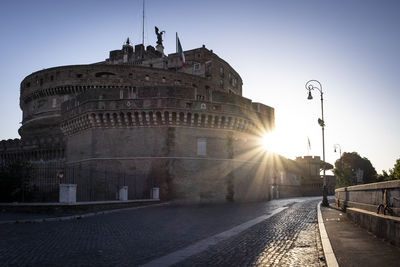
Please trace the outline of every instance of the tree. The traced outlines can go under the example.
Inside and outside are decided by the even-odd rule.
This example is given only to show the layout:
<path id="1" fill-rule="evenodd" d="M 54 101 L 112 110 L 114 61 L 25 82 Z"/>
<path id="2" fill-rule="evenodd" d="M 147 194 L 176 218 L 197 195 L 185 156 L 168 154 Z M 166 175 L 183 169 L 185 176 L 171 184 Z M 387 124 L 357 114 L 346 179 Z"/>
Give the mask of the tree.
<path id="1" fill-rule="evenodd" d="M 378 181 L 380 182 L 384 181 L 391 180 L 391 179 L 388 173 L 384 170 L 382 170 L 382 174 L 379 174 L 377 178 Z"/>
<path id="2" fill-rule="evenodd" d="M 325 164 L 325 170 L 330 170 L 334 168 L 333 165 L 327 162 L 325 162 L 321 160 L 320 165 L 320 169 L 323 170 Z"/>
<path id="3" fill-rule="evenodd" d="M 353 185 L 357 184 L 356 175 L 357 171 L 361 170 L 363 175 L 363 183 L 368 183 L 377 182 L 378 180 L 377 174 L 375 169 L 367 158 L 363 157 L 363 158 L 356 152 L 343 152 L 342 157 L 335 162 L 335 166 L 334 173 L 337 179 L 337 185 L 342 187 L 345 186 Z"/>
<path id="4" fill-rule="evenodd" d="M 386 181 L 400 179 L 400 158 L 399 158 L 394 165 L 393 169 L 389 169 L 389 170 L 387 173 L 384 169 L 382 172 L 383 173 L 379 175 L 378 178 L 379 181 Z"/>
<path id="5" fill-rule="evenodd" d="M 400 157 L 398 160 L 397 158 L 396 164 L 395 162 L 394 168 L 389 171 L 390 173 L 390 175 L 393 181 L 395 179 L 400 179 Z"/>

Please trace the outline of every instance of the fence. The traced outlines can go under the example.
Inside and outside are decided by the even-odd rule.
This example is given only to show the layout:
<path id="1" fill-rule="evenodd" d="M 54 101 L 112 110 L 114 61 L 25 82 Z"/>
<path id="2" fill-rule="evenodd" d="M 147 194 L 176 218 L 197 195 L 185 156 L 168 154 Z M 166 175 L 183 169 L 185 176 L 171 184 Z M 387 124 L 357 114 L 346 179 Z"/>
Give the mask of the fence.
<path id="1" fill-rule="evenodd" d="M 76 200 L 79 202 L 84 201 L 99 201 L 114 200 L 118 199 L 118 195 L 119 189 L 123 186 L 128 186 L 128 199 L 147 199 L 151 197 L 150 194 L 151 188 L 154 187 L 154 181 L 148 178 L 144 175 L 134 173 L 116 172 L 111 172 L 106 169 L 102 171 L 97 169 L 83 168 L 79 166 L 42 166 L 35 165 L 19 171 L 17 176 L 20 177 L 20 187 L 15 190 L 20 196 L 18 201 L 25 202 L 57 202 L 59 199 L 59 184 L 77 184 Z"/>

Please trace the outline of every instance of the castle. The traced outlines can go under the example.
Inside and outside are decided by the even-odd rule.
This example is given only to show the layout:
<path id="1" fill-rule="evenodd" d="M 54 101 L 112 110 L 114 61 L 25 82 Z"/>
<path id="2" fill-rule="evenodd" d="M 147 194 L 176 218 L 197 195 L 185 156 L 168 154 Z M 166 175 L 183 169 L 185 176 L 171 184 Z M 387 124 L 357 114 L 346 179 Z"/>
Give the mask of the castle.
<path id="1" fill-rule="evenodd" d="M 111 51 L 107 60 L 93 64 L 64 66 L 41 70 L 28 75 L 20 84 L 20 104 L 23 114 L 22 125 L 19 130 L 21 139 L 0 141 L 1 166 L 17 161 L 27 161 L 33 164 L 45 164 L 56 163 L 64 167 L 80 165 L 80 168 L 100 171 L 107 170 L 139 174 L 154 182 L 160 189 L 161 198 L 201 200 L 206 199 L 218 201 L 233 200 L 254 200 L 268 198 L 270 193 L 268 186 L 276 174 L 288 170 L 288 165 L 293 165 L 291 173 L 297 173 L 295 185 L 300 183 L 299 167 L 292 161 L 280 157 L 281 165 L 267 157 L 259 142 L 260 138 L 274 128 L 274 108 L 253 101 L 242 96 L 242 80 L 239 74 L 225 61 L 204 46 L 184 52 L 185 62 L 175 53 L 165 55 L 162 43 L 158 41 L 156 47 L 139 44 L 133 47 L 128 39 L 119 50 Z"/>

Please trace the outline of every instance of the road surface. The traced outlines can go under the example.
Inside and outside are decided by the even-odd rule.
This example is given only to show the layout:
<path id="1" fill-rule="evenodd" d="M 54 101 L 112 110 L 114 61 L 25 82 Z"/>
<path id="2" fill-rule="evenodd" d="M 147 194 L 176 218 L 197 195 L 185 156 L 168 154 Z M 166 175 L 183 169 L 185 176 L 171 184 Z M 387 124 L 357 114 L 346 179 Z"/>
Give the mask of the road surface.
<path id="1" fill-rule="evenodd" d="M 170 205 L 123 211 L 74 220 L 36 223 L 4 224 L 0 226 L 0 265 L 54 265 L 69 266 L 73 265 L 96 266 L 138 266 L 142 265 L 149 266 L 251 266 L 324 266 L 323 255 L 319 239 L 316 207 L 321 197 L 316 198 L 293 198 L 266 202 L 190 205 Z"/>

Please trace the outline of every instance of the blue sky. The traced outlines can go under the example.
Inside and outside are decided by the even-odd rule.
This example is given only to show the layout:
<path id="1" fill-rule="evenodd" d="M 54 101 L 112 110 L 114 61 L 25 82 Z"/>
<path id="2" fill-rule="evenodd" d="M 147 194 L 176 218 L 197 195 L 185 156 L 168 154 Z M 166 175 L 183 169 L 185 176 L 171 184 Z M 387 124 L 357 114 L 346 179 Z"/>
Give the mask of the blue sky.
<path id="1" fill-rule="evenodd" d="M 305 84 L 309 79 L 317 79 L 323 84 L 326 128 L 326 160 L 332 163 L 340 156 L 332 151 L 335 143 L 341 144 L 342 152 L 357 151 L 360 155 L 369 159 L 377 170 L 392 168 L 396 159 L 400 157 L 400 108 L 398 104 L 400 97 L 400 48 L 400 15 L 400 2 L 385 0 L 313 0 L 291 1 L 287 0 L 241 1 L 166 1 L 146 0 L 145 44 L 155 45 L 154 25 L 167 32 L 164 37 L 165 52 L 172 53 L 175 49 L 175 32 L 179 33 L 183 48 L 187 50 L 199 47 L 203 44 L 228 62 L 236 69 L 243 79 L 243 96 L 274 107 L 276 114 L 276 141 L 278 153 L 290 158 L 307 154 L 307 136 L 311 141 L 311 155 L 322 155 L 321 131 L 316 119 L 320 116 L 319 95 L 314 93 L 314 100 L 308 102 Z M 2 54 L 0 65 L 0 111 L 3 116 L 0 139 L 16 138 L 22 115 L 18 105 L 20 83 L 25 76 L 40 69 L 63 65 L 92 63 L 104 60 L 110 50 L 119 49 L 127 36 L 136 43 L 141 42 L 141 0 L 87 1 L 36 1 L 2 0 L 0 12 L 0 50 Z"/>

